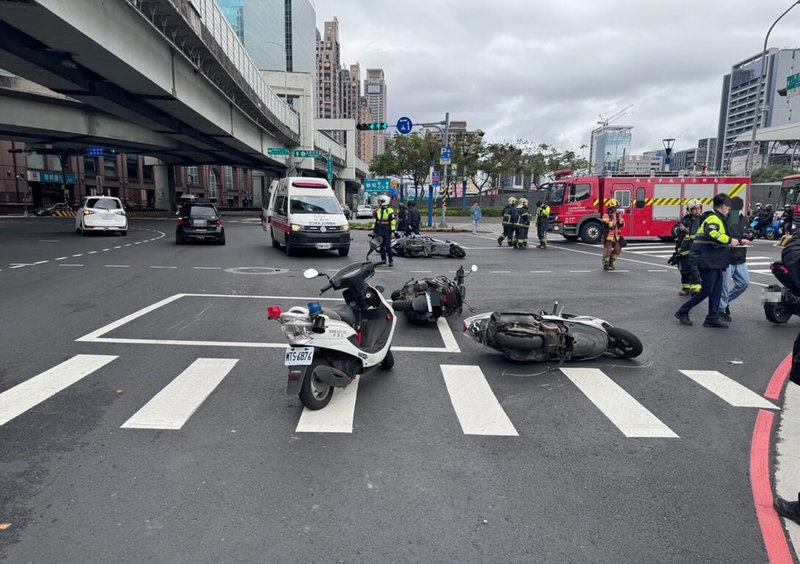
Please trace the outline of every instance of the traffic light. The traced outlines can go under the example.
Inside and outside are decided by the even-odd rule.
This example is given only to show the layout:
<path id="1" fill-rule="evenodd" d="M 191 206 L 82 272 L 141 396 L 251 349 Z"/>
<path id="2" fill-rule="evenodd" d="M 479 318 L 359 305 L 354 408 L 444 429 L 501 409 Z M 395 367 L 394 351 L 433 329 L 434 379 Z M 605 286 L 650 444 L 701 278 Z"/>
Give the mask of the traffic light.
<path id="1" fill-rule="evenodd" d="M 388 129 L 388 123 L 384 122 L 379 122 L 375 123 L 360 123 L 356 125 L 356 130 L 372 130 L 370 131 L 384 130 Z"/>

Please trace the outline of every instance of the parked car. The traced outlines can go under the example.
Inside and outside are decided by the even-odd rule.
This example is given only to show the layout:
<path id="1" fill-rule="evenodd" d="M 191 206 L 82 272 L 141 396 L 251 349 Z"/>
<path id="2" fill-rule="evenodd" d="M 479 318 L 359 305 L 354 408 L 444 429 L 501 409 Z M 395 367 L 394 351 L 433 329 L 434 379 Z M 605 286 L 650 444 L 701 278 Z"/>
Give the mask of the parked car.
<path id="1" fill-rule="evenodd" d="M 81 235 L 85 235 L 93 231 L 112 232 L 119 232 L 122 236 L 127 235 L 128 225 L 128 219 L 122 203 L 119 198 L 108 196 L 88 196 L 83 199 L 80 207 L 77 211 L 75 219 L 75 231 Z"/>
<path id="2" fill-rule="evenodd" d="M 182 244 L 190 240 L 212 240 L 220 245 L 226 245 L 225 233 L 221 214 L 213 203 L 193 203 L 184 205 L 179 209 L 175 237 L 176 244 Z"/>
<path id="3" fill-rule="evenodd" d="M 67 204 L 63 203 L 57 203 L 38 208 L 33 212 L 37 216 L 49 216 L 58 211 L 72 211 L 72 207 Z"/>
<path id="4" fill-rule="evenodd" d="M 348 205 L 346 204 L 345 204 L 341 206 L 346 219 L 348 220 L 352 219 L 352 212 Z"/>
<path id="5" fill-rule="evenodd" d="M 356 210 L 356 215 L 355 213 L 357 219 L 362 217 L 371 218 L 373 214 L 373 211 L 370 205 L 359 205 Z"/>

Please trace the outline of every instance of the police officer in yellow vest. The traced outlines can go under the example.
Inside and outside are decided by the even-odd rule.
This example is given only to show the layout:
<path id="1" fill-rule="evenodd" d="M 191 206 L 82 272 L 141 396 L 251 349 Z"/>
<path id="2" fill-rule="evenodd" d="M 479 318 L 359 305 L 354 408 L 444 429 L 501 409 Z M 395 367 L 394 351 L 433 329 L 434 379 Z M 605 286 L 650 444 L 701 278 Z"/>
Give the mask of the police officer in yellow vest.
<path id="1" fill-rule="evenodd" d="M 397 215 L 393 209 L 389 207 L 390 199 L 386 194 L 379 197 L 379 208 L 376 210 L 372 227 L 374 234 L 382 238 L 382 243 L 380 247 L 381 260 L 381 264 L 387 264 L 387 255 L 388 257 L 388 265 L 393 267 L 393 256 L 391 246 L 392 236 L 397 227 L 396 223 Z"/>
<path id="2" fill-rule="evenodd" d="M 728 324 L 719 318 L 719 303 L 722 291 L 723 273 L 730 263 L 730 249 L 739 245 L 738 240 L 728 235 L 726 226 L 727 216 L 730 212 L 731 200 L 727 194 L 716 194 L 713 200 L 713 212 L 707 214 L 697 231 L 690 257 L 692 264 L 696 263 L 701 276 L 701 290 L 687 301 L 674 315 L 683 325 L 693 325 L 688 314 L 693 307 L 708 298 L 708 313 L 703 323 L 704 327 L 728 328 Z"/>

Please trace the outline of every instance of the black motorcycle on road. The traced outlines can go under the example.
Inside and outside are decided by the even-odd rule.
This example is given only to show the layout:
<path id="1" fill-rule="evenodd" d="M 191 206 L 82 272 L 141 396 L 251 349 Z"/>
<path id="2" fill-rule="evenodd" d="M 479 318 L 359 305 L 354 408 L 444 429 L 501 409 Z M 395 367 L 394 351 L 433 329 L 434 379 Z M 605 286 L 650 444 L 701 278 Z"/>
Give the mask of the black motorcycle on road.
<path id="1" fill-rule="evenodd" d="M 392 242 L 392 249 L 393 253 L 399 256 L 409 258 L 440 256 L 455 258 L 464 258 L 466 254 L 465 250 L 455 242 L 438 240 L 426 235 L 412 235 L 395 238 Z"/>
<path id="2" fill-rule="evenodd" d="M 464 272 L 463 265 L 456 272 L 454 281 L 443 275 L 418 280 L 412 279 L 405 283 L 402 288 L 394 291 L 391 295 L 393 301 L 392 306 L 395 311 L 404 311 L 409 320 L 416 323 L 434 323 L 438 318 L 462 313 L 466 292 L 464 281 L 469 274 Z M 472 265 L 471 272 L 477 271 L 477 265 Z"/>

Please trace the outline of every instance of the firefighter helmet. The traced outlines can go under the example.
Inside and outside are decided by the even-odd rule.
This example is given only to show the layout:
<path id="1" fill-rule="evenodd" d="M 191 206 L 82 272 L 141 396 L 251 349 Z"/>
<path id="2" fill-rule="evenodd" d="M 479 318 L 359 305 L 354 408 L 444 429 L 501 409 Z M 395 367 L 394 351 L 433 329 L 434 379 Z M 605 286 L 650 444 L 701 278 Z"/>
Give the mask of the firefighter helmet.
<path id="1" fill-rule="evenodd" d="M 757 203 L 756 203 L 755 207 L 756 209 L 760 209 L 762 206 L 763 205 L 759 202 Z"/>
<path id="2" fill-rule="evenodd" d="M 528 206 L 528 200 L 525 198 L 520 198 L 518 201 L 518 207 Z"/>
<path id="3" fill-rule="evenodd" d="M 764 208 L 767 212 L 772 212 L 773 210 L 773 206 L 771 204 L 767 204 Z"/>
<path id="4" fill-rule="evenodd" d="M 686 208 L 687 210 L 691 210 L 695 208 L 702 208 L 702 204 L 699 200 L 695 199 L 691 199 L 686 202 Z"/>
<path id="5" fill-rule="evenodd" d="M 510 205 L 513 205 L 517 203 L 517 199 L 515 197 L 511 196 L 512 197 L 509 197 L 507 202 L 509 206 Z"/>
<path id="6" fill-rule="evenodd" d="M 609 208 L 615 208 L 619 205 L 617 200 L 613 198 L 612 198 L 606 201 L 606 207 Z"/>

